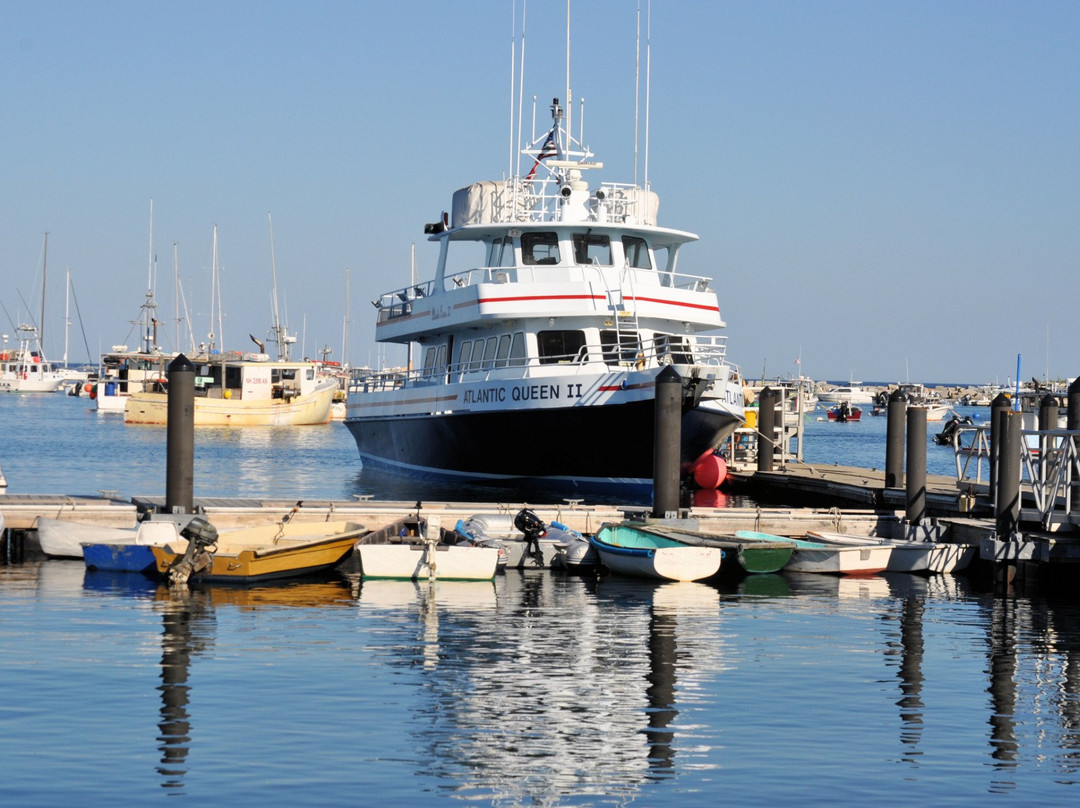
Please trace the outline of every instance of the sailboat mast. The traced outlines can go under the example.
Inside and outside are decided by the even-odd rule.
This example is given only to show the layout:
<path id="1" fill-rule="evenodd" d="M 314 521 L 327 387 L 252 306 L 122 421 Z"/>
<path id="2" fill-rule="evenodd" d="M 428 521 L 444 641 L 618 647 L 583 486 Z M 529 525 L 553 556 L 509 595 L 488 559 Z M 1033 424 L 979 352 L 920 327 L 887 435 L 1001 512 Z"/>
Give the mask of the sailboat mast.
<path id="1" fill-rule="evenodd" d="M 209 346 L 209 353 L 213 353 L 215 346 L 214 319 L 214 314 L 215 304 L 217 300 L 217 227 L 215 223 L 213 228 L 212 247 L 211 295 L 210 312 L 210 329 L 208 334 Z"/>
<path id="2" fill-rule="evenodd" d="M 345 271 L 345 313 L 343 325 L 342 354 L 342 364 L 343 368 L 349 368 L 349 353 L 348 355 L 349 341 L 350 307 L 350 271 L 348 266 Z"/>
<path id="3" fill-rule="evenodd" d="M 45 307 L 47 269 L 47 243 L 48 231 L 44 232 L 42 284 L 41 305 L 38 340 L 39 349 L 44 357 L 44 345 Z"/>
<path id="4" fill-rule="evenodd" d="M 152 353 L 156 347 L 156 337 L 151 337 L 155 322 L 154 310 L 156 306 L 154 302 L 153 281 L 154 261 L 153 238 L 153 200 L 150 200 L 150 218 L 148 256 L 148 283 L 144 307 L 143 324 L 143 352 Z"/>
<path id="5" fill-rule="evenodd" d="M 70 271 L 68 268 L 66 271 L 65 296 L 65 319 L 63 363 L 66 368 L 68 361 L 69 336 L 68 334 L 70 323 Z"/>

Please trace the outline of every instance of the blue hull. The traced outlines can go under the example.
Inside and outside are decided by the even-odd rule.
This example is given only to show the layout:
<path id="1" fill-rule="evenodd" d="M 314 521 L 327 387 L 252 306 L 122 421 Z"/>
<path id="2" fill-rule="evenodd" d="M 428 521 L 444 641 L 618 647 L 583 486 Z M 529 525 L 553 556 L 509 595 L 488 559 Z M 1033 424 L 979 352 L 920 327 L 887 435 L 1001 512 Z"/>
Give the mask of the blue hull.
<path id="1" fill-rule="evenodd" d="M 110 571 L 141 572 L 155 568 L 155 560 L 150 547 L 145 545 L 105 544 L 84 544 L 84 558 L 87 569 Z"/>

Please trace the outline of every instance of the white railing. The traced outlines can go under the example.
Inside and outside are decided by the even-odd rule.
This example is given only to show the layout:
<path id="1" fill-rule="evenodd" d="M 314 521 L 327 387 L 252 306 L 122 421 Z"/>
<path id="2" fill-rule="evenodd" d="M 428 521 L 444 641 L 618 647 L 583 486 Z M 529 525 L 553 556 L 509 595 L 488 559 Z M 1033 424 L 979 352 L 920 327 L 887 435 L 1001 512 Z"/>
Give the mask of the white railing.
<path id="1" fill-rule="evenodd" d="M 726 365 L 726 335 L 665 338 L 626 345 L 585 345 L 573 354 L 547 355 L 542 358 L 510 358 L 477 360 L 434 367 L 375 371 L 366 368 L 354 370 L 349 378 L 348 392 L 354 394 L 391 391 L 407 386 L 539 376 L 541 371 L 552 371 L 595 374 L 597 363 L 603 362 L 605 366 L 617 371 L 639 370 L 660 365 L 720 367 Z"/>

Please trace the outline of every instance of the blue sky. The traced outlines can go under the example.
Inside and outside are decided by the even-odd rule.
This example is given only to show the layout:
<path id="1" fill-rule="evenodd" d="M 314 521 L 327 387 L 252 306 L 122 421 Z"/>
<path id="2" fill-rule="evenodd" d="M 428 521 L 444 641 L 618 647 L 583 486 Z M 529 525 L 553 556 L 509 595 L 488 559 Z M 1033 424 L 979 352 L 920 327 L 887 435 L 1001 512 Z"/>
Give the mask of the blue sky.
<path id="1" fill-rule="evenodd" d="M 713 276 L 728 329 L 730 358 L 752 375 L 803 372 L 820 379 L 1006 382 L 1023 354 L 1022 376 L 1073 377 L 1080 367 L 1073 317 L 1080 291 L 1080 95 L 1074 86 L 1080 73 L 1080 4 L 1073 2 L 709 2 L 653 0 L 649 178 L 660 195 L 660 223 L 701 235 L 680 258 L 682 270 Z M 511 0 L 364 2 L 0 2 L 0 299 L 13 319 L 38 315 L 43 232 L 49 231 L 46 350 L 54 358 L 63 353 L 64 271 L 70 269 L 80 316 L 69 331 L 69 358 L 81 362 L 109 346 L 138 339 L 129 332 L 148 284 L 149 200 L 153 199 L 158 304 L 166 320 L 174 311 L 173 243 L 196 339 L 209 331 L 211 238 L 217 224 L 226 346 L 244 350 L 271 325 L 268 212 L 272 213 L 280 304 L 311 355 L 325 344 L 341 359 L 346 267 L 351 287 L 350 361 L 377 363 L 371 298 L 408 282 L 410 244 L 417 244 L 419 276 L 429 276 L 434 254 L 421 229 L 448 207 L 454 188 L 503 175 L 509 162 Z M 585 139 L 605 164 L 601 180 L 633 180 L 636 0 L 575 0 L 572 5 L 571 85 L 585 104 Z M 525 94 L 540 98 L 539 121 L 565 84 L 565 2 L 534 0 L 527 7 Z"/>

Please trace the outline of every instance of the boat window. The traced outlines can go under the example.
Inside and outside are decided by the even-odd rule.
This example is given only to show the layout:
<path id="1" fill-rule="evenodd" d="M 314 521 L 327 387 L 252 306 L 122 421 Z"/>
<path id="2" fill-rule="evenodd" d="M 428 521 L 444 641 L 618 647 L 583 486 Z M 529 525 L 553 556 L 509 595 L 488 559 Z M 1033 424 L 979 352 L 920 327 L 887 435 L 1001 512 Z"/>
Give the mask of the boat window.
<path id="1" fill-rule="evenodd" d="M 600 337 L 601 347 L 604 363 L 610 365 L 616 365 L 635 362 L 641 350 L 639 338 L 636 331 L 600 330 Z"/>
<path id="2" fill-rule="evenodd" d="M 423 365 L 424 376 L 431 376 L 434 370 L 436 359 L 436 348 L 430 347 L 425 350 L 424 367 Z"/>
<path id="3" fill-rule="evenodd" d="M 554 265 L 559 263 L 558 235 L 553 232 L 528 232 L 521 235 L 523 265 Z"/>
<path id="4" fill-rule="evenodd" d="M 623 236 L 622 241 L 627 265 L 633 268 L 651 269 L 652 267 L 647 244 L 644 239 L 631 236 Z"/>
<path id="5" fill-rule="evenodd" d="M 459 351 L 457 361 L 459 370 L 466 371 L 469 369 L 469 364 L 471 356 L 473 344 L 472 341 L 464 341 L 459 346 Z"/>
<path id="6" fill-rule="evenodd" d="M 584 332 L 577 330 L 540 331 L 537 335 L 540 364 L 570 363 L 580 358 L 585 344 L 585 337 Z"/>
<path id="7" fill-rule="evenodd" d="M 488 266 L 493 267 L 511 267 L 515 266 L 515 261 L 513 239 L 509 237 L 495 239 L 492 244 Z"/>
<path id="8" fill-rule="evenodd" d="M 610 239 L 607 235 L 600 235 L 585 233 L 574 233 L 573 238 L 575 260 L 577 264 L 590 265 L 597 264 L 605 266 L 612 266 L 612 259 Z"/>
<path id="9" fill-rule="evenodd" d="M 510 352 L 511 334 L 504 334 L 499 337 L 495 367 L 506 367 L 508 364 L 508 360 Z"/>
<path id="10" fill-rule="evenodd" d="M 526 363 L 526 356 L 524 332 L 514 332 L 510 352 L 510 359 L 509 364 L 512 366 L 524 366 Z"/>
<path id="11" fill-rule="evenodd" d="M 496 349 L 496 338 L 492 336 L 485 339 L 485 348 L 483 356 L 483 369 L 490 369 L 494 364 Z"/>

